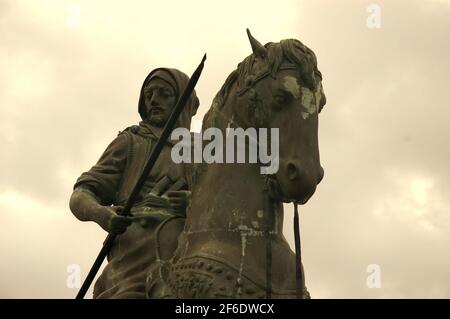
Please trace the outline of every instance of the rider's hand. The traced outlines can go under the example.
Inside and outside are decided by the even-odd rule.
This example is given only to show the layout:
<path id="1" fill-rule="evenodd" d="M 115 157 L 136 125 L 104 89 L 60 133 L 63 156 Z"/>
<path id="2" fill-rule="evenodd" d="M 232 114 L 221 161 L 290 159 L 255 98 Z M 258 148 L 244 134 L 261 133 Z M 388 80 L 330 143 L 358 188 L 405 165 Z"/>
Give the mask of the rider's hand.
<path id="1" fill-rule="evenodd" d="M 166 194 L 168 198 L 170 204 L 173 209 L 180 213 L 185 213 L 186 208 L 188 205 L 190 198 L 191 192 L 189 191 L 184 190 L 182 191 L 170 191 Z"/>
<path id="2" fill-rule="evenodd" d="M 116 235 L 124 233 L 129 225 L 131 224 L 132 220 L 130 217 L 124 216 L 120 216 L 118 213 L 124 208 L 121 206 L 103 206 L 103 208 L 109 210 L 110 215 L 108 219 L 107 228 L 106 230 L 110 233 Z"/>

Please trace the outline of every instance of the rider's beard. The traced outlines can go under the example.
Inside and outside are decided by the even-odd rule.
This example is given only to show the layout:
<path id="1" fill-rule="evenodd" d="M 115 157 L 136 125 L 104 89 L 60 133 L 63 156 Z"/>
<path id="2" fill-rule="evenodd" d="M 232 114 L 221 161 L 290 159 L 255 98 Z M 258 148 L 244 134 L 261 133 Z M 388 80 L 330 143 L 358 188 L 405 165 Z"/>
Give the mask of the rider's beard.
<path id="1" fill-rule="evenodd" d="M 157 127 L 163 127 L 166 121 L 165 114 L 162 110 L 157 112 L 153 112 L 151 109 L 147 117 L 147 122 Z"/>

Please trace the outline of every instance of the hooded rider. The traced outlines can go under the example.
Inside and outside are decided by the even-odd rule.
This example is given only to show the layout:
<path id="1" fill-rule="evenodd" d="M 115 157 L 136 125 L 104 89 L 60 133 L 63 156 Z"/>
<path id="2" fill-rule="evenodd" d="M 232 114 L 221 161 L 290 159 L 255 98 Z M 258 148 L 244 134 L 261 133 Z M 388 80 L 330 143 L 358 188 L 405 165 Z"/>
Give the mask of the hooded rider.
<path id="1" fill-rule="evenodd" d="M 106 231 L 117 235 L 116 239 L 107 259 L 108 263 L 94 286 L 94 298 L 145 298 L 146 274 L 153 269 L 158 262 L 170 259 L 177 246 L 178 236 L 184 228 L 185 214 L 189 194 L 188 175 L 183 164 L 175 164 L 170 157 L 173 144 L 170 140 L 164 146 L 131 211 L 132 217 L 120 216 L 117 212 L 121 210 L 140 176 L 148 158 L 160 135 L 178 99 L 189 81 L 189 77 L 177 69 L 159 68 L 152 71 L 145 79 L 140 92 L 138 111 L 142 119 L 140 123 L 124 130 L 111 142 L 95 165 L 79 177 L 74 186 L 74 191 L 70 200 L 71 211 L 80 221 L 94 221 Z M 190 129 L 191 118 L 196 112 L 199 105 L 199 101 L 194 90 L 179 118 L 176 126 Z"/>

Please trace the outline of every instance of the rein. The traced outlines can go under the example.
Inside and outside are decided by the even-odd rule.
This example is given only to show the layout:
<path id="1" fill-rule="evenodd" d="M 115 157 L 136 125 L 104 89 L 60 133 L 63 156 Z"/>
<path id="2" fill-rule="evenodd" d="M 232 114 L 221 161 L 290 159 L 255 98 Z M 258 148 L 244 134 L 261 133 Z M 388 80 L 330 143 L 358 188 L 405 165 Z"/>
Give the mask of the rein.
<path id="1" fill-rule="evenodd" d="M 299 217 L 297 203 L 294 203 L 294 234 L 295 242 L 296 264 L 296 291 L 297 299 L 303 299 L 303 273 L 302 269 L 301 250 L 300 230 L 299 221 Z"/>
<path id="2" fill-rule="evenodd" d="M 271 70 L 267 70 L 265 71 L 260 73 L 255 76 L 249 84 L 242 88 L 238 88 L 236 95 L 239 96 L 243 95 L 245 92 L 252 88 L 254 84 L 268 76 L 272 74 Z M 278 71 L 285 70 L 299 69 L 297 68 L 299 67 L 294 64 L 286 63 L 280 66 L 279 65 Z"/>

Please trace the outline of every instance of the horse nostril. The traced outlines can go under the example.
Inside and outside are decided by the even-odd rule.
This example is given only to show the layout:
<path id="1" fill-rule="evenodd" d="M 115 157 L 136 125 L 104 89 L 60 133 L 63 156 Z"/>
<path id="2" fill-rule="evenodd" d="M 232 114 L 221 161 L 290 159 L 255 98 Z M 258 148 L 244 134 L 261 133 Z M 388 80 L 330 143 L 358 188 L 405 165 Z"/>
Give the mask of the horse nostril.
<path id="1" fill-rule="evenodd" d="M 298 170 L 295 164 L 291 163 L 288 163 L 287 166 L 287 174 L 290 181 L 295 180 L 298 176 Z"/>

